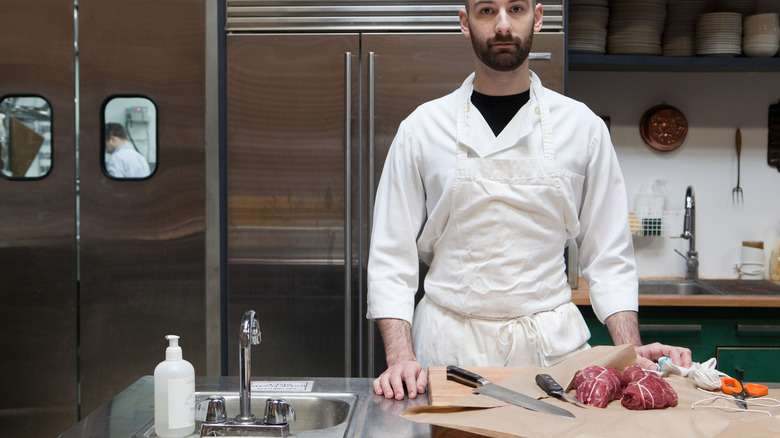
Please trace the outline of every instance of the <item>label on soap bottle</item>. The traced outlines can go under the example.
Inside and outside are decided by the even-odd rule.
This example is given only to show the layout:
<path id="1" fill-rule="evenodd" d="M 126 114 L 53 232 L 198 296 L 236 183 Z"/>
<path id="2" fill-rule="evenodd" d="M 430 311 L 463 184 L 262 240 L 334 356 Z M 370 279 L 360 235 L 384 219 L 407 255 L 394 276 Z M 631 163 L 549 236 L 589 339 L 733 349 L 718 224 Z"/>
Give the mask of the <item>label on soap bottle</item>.
<path id="1" fill-rule="evenodd" d="M 186 377 L 188 378 L 172 379 L 168 379 L 168 407 L 169 429 L 177 429 L 194 426 L 195 401 L 194 386 L 194 377 Z"/>

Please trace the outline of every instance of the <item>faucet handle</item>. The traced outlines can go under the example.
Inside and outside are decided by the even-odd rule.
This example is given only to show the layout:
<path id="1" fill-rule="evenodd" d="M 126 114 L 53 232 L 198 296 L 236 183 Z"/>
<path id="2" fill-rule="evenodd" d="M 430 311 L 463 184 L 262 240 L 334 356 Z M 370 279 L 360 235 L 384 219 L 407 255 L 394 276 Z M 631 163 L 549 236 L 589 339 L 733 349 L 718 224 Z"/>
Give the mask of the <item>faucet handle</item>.
<path id="1" fill-rule="evenodd" d="M 268 398 L 266 401 L 264 419 L 264 423 L 268 425 L 277 425 L 289 423 L 295 421 L 295 412 L 293 406 L 288 403 L 287 401 L 282 398 Z"/>
<path id="2" fill-rule="evenodd" d="M 207 399 L 208 403 L 206 412 L 205 423 L 224 423 L 227 419 L 227 415 L 226 411 L 225 400 L 222 396 L 212 395 Z"/>

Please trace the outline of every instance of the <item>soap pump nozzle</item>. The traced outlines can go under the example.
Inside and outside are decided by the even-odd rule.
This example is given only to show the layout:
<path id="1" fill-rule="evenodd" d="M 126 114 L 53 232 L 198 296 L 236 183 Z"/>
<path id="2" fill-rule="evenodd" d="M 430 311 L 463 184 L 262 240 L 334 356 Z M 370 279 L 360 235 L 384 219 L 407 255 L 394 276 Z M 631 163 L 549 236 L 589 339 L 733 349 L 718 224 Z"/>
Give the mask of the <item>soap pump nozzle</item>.
<path id="1" fill-rule="evenodd" d="M 175 335 L 166 335 L 165 338 L 169 341 L 169 345 L 166 349 L 166 360 L 182 360 L 182 349 L 178 344 L 179 336 Z"/>

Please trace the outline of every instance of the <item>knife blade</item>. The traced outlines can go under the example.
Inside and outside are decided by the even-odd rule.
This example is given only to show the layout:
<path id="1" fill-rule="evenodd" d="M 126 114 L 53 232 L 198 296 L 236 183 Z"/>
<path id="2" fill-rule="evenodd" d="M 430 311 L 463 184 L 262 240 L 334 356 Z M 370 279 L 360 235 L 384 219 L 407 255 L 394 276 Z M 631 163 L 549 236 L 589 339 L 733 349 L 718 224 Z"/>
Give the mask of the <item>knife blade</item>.
<path id="1" fill-rule="evenodd" d="M 567 418 L 575 418 L 574 414 L 564 409 L 517 392 L 493 383 L 489 379 L 451 364 L 446 369 L 448 380 L 452 380 L 465 385 L 473 387 L 475 392 L 534 411 L 561 416 Z"/>
<path id="2" fill-rule="evenodd" d="M 575 398 L 566 393 L 560 385 L 548 374 L 537 374 L 535 378 L 538 385 L 549 395 L 559 398 L 563 398 L 572 403 L 580 407 L 586 408 L 587 406 Z"/>

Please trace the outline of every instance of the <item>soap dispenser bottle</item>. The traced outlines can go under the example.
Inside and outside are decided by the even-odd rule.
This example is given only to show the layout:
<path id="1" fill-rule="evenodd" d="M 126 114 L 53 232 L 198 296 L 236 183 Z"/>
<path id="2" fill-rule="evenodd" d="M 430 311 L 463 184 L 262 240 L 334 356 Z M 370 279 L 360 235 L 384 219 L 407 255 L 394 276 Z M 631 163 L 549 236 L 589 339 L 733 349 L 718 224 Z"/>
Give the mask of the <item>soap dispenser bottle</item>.
<path id="1" fill-rule="evenodd" d="M 165 352 L 166 360 L 160 363 L 154 370 L 154 426 L 156 434 L 161 437 L 184 437 L 193 433 L 195 428 L 194 414 L 195 406 L 195 386 L 194 369 L 192 365 L 182 358 L 182 349 L 178 344 L 179 336 L 167 334 L 166 339 L 170 342 Z"/>

